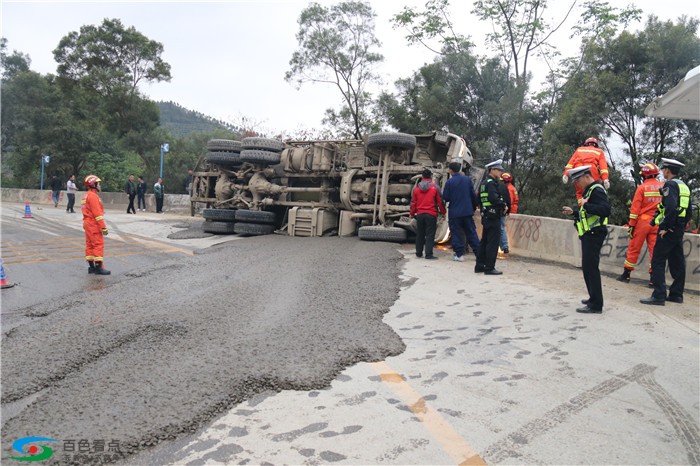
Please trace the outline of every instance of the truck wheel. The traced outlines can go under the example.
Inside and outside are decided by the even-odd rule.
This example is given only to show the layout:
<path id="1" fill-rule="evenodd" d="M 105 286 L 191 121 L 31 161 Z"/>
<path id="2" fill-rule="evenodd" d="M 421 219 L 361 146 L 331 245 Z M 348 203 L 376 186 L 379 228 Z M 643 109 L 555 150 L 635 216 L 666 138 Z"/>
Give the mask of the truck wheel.
<path id="1" fill-rule="evenodd" d="M 235 233 L 235 224 L 231 222 L 225 222 L 206 220 L 203 225 L 203 230 L 204 232 L 220 234 L 231 234 Z"/>
<path id="2" fill-rule="evenodd" d="M 241 163 L 241 158 L 239 153 L 229 152 L 208 152 L 205 159 L 207 163 L 214 164 L 229 166 Z"/>
<path id="3" fill-rule="evenodd" d="M 281 152 L 284 148 L 284 143 L 280 141 L 274 139 L 255 137 L 249 137 L 242 139 L 241 144 L 242 150 L 260 150 L 272 152 Z"/>
<path id="4" fill-rule="evenodd" d="M 416 137 L 413 135 L 403 133 L 389 132 L 383 132 L 381 133 L 376 133 L 369 135 L 367 144 L 368 148 L 394 147 L 404 149 L 414 149 L 416 146 Z"/>
<path id="5" fill-rule="evenodd" d="M 395 227 L 371 226 L 364 226 L 359 228 L 358 236 L 361 240 L 370 241 L 401 242 L 405 242 L 407 239 L 407 231 L 401 228 Z"/>
<path id="6" fill-rule="evenodd" d="M 221 151 L 224 152 L 241 152 L 241 142 L 239 141 L 224 139 L 212 139 L 207 142 L 207 150 L 211 152 Z"/>
<path id="7" fill-rule="evenodd" d="M 265 151 L 261 150 L 243 150 L 240 154 L 240 160 L 243 162 L 255 163 L 272 164 L 278 164 L 280 161 L 280 154 L 276 152 Z"/>
<path id="8" fill-rule="evenodd" d="M 263 211 L 241 210 L 237 210 L 235 216 L 235 220 L 242 222 L 261 224 L 274 224 L 276 221 L 276 216 L 275 212 Z"/>
<path id="9" fill-rule="evenodd" d="M 205 209 L 201 212 L 204 219 L 221 221 L 222 222 L 231 222 L 235 220 L 236 211 L 231 209 Z"/>
<path id="10" fill-rule="evenodd" d="M 234 231 L 239 234 L 252 236 L 273 234 L 275 227 L 272 225 L 258 224 L 250 223 L 234 223 Z"/>

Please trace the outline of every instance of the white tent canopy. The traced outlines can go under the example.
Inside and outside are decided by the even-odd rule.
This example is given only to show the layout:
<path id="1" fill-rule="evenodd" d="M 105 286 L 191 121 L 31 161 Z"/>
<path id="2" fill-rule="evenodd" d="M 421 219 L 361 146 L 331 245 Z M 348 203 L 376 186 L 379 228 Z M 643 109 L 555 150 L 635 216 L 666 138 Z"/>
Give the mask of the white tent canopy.
<path id="1" fill-rule="evenodd" d="M 645 109 L 645 115 L 660 118 L 686 119 L 693 120 L 700 120 L 700 66 L 690 70 L 681 82 L 662 96 L 654 99 Z"/>

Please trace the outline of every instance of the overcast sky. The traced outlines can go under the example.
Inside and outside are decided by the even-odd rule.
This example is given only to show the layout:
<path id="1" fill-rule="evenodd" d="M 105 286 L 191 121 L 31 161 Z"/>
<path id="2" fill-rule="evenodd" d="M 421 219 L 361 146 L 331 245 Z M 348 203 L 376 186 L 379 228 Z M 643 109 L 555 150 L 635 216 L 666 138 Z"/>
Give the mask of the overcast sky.
<path id="1" fill-rule="evenodd" d="M 174 101 L 185 107 L 235 124 L 245 117 L 267 134 L 320 128 L 324 110 L 330 106 L 339 107 L 340 97 L 338 90 L 323 84 L 304 84 L 300 90 L 283 79 L 292 54 L 297 47 L 298 16 L 310 2 L 301 0 L 189 2 L 158 1 L 87 2 L 1 0 L 2 36 L 8 39 L 8 48 L 30 55 L 32 70 L 42 73 L 56 73 L 56 65 L 52 53 L 63 36 L 88 24 L 99 25 L 104 18 L 119 18 L 126 27 L 133 26 L 147 37 L 164 45 L 163 57 L 171 66 L 172 82 L 143 87 L 142 91 L 154 100 Z M 384 82 L 382 89 L 393 91 L 396 78 L 408 76 L 422 65 L 433 60 L 434 55 L 419 46 L 408 47 L 404 31 L 393 28 L 389 20 L 405 6 L 422 7 L 426 0 L 372 0 L 371 4 L 376 14 L 376 35 L 383 45 L 380 52 L 386 57 L 380 69 Z M 609 0 L 610 6 L 623 7 L 632 3 L 643 10 L 644 18 L 653 13 L 660 18 L 676 20 L 681 15 L 700 17 L 699 1 L 691 0 Z M 491 24 L 477 21 L 470 14 L 472 2 L 453 0 L 452 13 L 459 33 L 470 35 L 477 45 L 476 54 L 492 54 L 483 44 L 483 39 Z M 576 52 L 578 44 L 570 40 L 566 27 L 553 40 L 567 56 Z M 567 0 L 549 0 L 552 17 L 561 19 Z M 338 2 L 320 0 L 325 6 Z M 540 73 L 534 85 L 544 76 Z M 641 22 L 631 27 L 638 30 Z"/>

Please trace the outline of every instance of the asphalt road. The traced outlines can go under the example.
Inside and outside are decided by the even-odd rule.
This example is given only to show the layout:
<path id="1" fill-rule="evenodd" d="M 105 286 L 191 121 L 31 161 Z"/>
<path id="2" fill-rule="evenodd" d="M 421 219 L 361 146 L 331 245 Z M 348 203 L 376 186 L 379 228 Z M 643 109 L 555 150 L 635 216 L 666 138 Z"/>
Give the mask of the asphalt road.
<path id="1" fill-rule="evenodd" d="M 410 246 L 360 242 L 356 238 L 218 237 L 181 233 L 186 217 L 106 212 L 111 233 L 105 255 L 111 277 L 87 276 L 82 251 L 80 220 L 49 208 L 37 209 L 33 220 L 21 219 L 21 206 L 2 205 L 2 254 L 10 280 L 20 284 L 2 292 L 2 459 L 13 456 L 12 440 L 29 435 L 58 439 L 51 462 L 83 464 L 117 460 L 122 464 L 476 464 L 480 463 L 693 464 L 700 462 L 698 320 L 700 297 L 688 294 L 685 304 L 643 310 L 637 303 L 649 290 L 605 278 L 606 312 L 601 316 L 582 316 L 573 312 L 585 288 L 579 270 L 509 258 L 498 263 L 502 278 L 472 274 L 473 261 L 451 263 L 448 251 L 438 251 L 439 261 L 416 260 Z M 169 240 L 173 235 L 192 239 Z"/>

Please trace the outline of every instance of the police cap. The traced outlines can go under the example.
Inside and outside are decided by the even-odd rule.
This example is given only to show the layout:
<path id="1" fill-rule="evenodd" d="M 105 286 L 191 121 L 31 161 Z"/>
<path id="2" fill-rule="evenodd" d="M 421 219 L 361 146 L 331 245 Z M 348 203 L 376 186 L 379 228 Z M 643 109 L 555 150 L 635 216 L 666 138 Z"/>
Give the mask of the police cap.
<path id="1" fill-rule="evenodd" d="M 569 170 L 568 174 L 572 181 L 574 181 L 583 176 L 587 174 L 591 174 L 591 166 L 589 165 L 585 165 L 583 166 L 577 167 Z"/>
<path id="2" fill-rule="evenodd" d="M 661 161 L 660 168 L 667 168 L 674 167 L 678 168 L 685 167 L 685 164 L 684 164 L 677 160 L 673 159 L 666 158 L 662 158 Z"/>
<path id="3" fill-rule="evenodd" d="M 488 170 L 494 169 L 498 169 L 499 170 L 504 171 L 504 169 L 503 164 L 502 166 L 503 161 L 502 159 L 498 159 L 498 160 L 491 162 L 485 166 Z"/>

